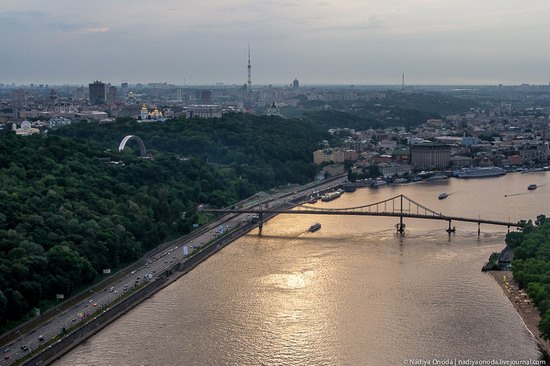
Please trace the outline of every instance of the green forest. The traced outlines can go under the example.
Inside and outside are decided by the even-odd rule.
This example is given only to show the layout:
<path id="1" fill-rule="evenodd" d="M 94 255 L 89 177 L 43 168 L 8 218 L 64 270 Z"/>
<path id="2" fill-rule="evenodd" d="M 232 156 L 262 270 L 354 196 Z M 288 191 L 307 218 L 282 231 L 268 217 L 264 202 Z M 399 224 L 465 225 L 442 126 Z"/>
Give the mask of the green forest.
<path id="1" fill-rule="evenodd" d="M 320 140 L 332 138 L 326 129 L 306 119 L 285 119 L 273 116 L 258 116 L 247 114 L 229 114 L 222 118 L 208 119 L 175 119 L 162 123 L 139 123 L 133 119 L 118 119 L 116 124 L 104 125 L 93 123 L 73 125 L 54 131 L 56 135 L 92 141 L 105 148 L 115 149 L 125 135 L 133 134 L 139 136 L 144 141 L 147 148 L 154 156 L 156 152 L 172 153 L 182 157 L 190 156 L 206 162 L 224 165 L 234 170 L 236 174 L 244 179 L 265 189 L 288 183 L 304 183 L 312 179 L 317 171 L 312 162 L 312 152 L 318 149 Z"/>
<path id="2" fill-rule="evenodd" d="M 123 119 L 111 124 L 80 124 L 61 129 L 53 133 L 19 137 L 10 131 L 0 136 L 0 316 L 1 331 L 28 317 L 33 308 L 46 308 L 55 302 L 55 294 L 71 295 L 97 280 L 106 268 L 114 270 L 137 260 L 146 252 L 169 238 L 189 232 L 195 223 L 203 223 L 196 206 L 203 204 L 219 207 L 227 206 L 262 190 L 289 183 L 304 183 L 313 179 L 318 170 L 311 161 L 319 140 L 329 137 L 321 128 L 306 120 L 285 120 L 280 118 L 245 115 L 231 115 L 220 119 L 202 120 L 174 120 L 163 123 L 139 123 L 130 119 Z M 127 134 L 136 134 L 142 139 L 151 155 L 149 159 L 139 158 L 132 148 L 138 149 L 131 140 L 127 148 L 119 154 L 118 145 Z"/>
<path id="3" fill-rule="evenodd" d="M 514 232 L 507 234 L 506 241 L 507 246 L 513 249 L 515 257 L 513 264 L 513 275 L 519 286 L 525 290 L 539 311 L 542 317 L 539 327 L 541 334 L 545 339 L 550 340 L 550 220 L 543 215 L 539 215 L 535 223 L 530 222 L 526 223 L 521 232 Z"/>

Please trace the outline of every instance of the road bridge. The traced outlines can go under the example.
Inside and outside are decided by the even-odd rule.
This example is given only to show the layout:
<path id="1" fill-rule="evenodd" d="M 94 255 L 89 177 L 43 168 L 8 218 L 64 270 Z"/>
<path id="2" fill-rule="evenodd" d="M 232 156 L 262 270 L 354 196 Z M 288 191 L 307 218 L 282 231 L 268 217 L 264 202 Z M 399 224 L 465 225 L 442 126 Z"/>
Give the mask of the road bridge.
<path id="1" fill-rule="evenodd" d="M 236 209 L 232 208 L 216 209 L 205 209 L 204 212 L 223 213 L 239 213 L 254 214 L 258 215 L 258 225 L 261 233 L 265 214 L 322 215 L 342 215 L 365 216 L 399 217 L 399 222 L 396 226 L 398 233 L 404 233 L 405 229 L 404 218 L 448 221 L 448 229 L 445 230 L 450 234 L 456 230 L 452 225 L 452 221 L 478 223 L 478 236 L 480 233 L 480 225 L 485 224 L 502 226 L 506 226 L 509 232 L 510 227 L 520 227 L 520 224 L 507 221 L 503 221 L 488 219 L 463 217 L 446 215 L 431 209 L 401 194 L 378 202 L 358 206 L 342 208 L 321 208 L 308 205 L 303 205 L 298 208 L 290 209 L 265 208 L 263 204 L 258 208 L 246 208 Z"/>

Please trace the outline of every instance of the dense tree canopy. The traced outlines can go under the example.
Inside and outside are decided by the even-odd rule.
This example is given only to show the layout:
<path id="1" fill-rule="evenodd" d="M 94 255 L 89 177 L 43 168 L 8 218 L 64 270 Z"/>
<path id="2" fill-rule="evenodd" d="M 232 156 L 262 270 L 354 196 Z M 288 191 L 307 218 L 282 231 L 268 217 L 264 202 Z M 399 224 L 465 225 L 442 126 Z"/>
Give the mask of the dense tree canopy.
<path id="1" fill-rule="evenodd" d="M 324 128 L 306 119 L 285 119 L 273 116 L 256 116 L 248 114 L 231 114 L 217 119 L 176 119 L 161 123 L 139 123 L 132 119 L 119 120 L 116 124 L 110 125 L 87 124 L 70 126 L 56 131 L 54 134 L 91 140 L 106 148 L 115 148 L 126 134 L 137 134 L 145 143 L 147 150 L 173 153 L 183 156 L 191 156 L 201 160 L 230 166 L 238 176 L 267 188 L 289 182 L 304 183 L 315 175 L 316 168 L 312 163 L 312 152 L 317 149 L 319 140 L 331 138 Z"/>
<path id="2" fill-rule="evenodd" d="M 508 246 L 513 248 L 516 260 L 513 263 L 513 274 L 520 287 L 525 289 L 541 314 L 542 318 L 538 328 L 545 339 L 550 339 L 550 220 L 546 219 L 543 215 L 539 215 L 535 224 L 527 223 L 522 232 L 508 233 L 506 240 Z"/>
<path id="3" fill-rule="evenodd" d="M 105 268 L 115 269 L 134 261 L 169 237 L 189 232 L 193 224 L 201 221 L 196 208 L 201 202 L 215 206 L 226 206 L 264 189 L 287 183 L 304 183 L 313 178 L 317 171 L 311 160 L 318 141 L 326 136 L 310 122 L 306 121 L 244 115 L 234 115 L 223 119 L 203 120 L 175 120 L 160 124 L 140 124 L 133 120 L 121 120 L 111 125 L 83 124 L 60 130 L 55 134 L 20 136 L 8 131 L 0 137 L 0 321 L 3 329 L 21 319 L 34 307 L 42 307 L 55 300 L 55 294 L 69 295 L 95 281 Z M 151 159 L 139 159 L 132 151 L 117 152 L 119 141 L 127 134 L 137 134 L 153 154 Z"/>

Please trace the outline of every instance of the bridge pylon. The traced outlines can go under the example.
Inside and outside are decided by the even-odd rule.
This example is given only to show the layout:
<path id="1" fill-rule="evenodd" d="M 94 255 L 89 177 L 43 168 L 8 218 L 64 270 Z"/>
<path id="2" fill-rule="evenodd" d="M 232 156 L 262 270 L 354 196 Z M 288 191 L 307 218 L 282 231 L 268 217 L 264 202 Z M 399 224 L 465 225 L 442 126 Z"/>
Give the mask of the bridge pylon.
<path id="1" fill-rule="evenodd" d="M 403 234 L 404 234 L 406 225 L 404 224 L 402 218 L 403 218 L 401 215 L 400 220 L 400 222 L 396 224 L 396 228 L 398 233 Z"/>
<path id="2" fill-rule="evenodd" d="M 405 231 L 405 225 L 403 221 L 403 195 L 400 195 L 400 217 L 399 215 L 400 221 L 398 225 L 397 223 L 397 232 L 400 232 L 398 233 L 403 234 Z"/>
<path id="3" fill-rule="evenodd" d="M 452 220 L 448 220 L 448 229 L 446 229 L 447 233 L 450 235 L 456 231 L 456 228 L 454 226 L 452 227 L 451 228 Z"/>

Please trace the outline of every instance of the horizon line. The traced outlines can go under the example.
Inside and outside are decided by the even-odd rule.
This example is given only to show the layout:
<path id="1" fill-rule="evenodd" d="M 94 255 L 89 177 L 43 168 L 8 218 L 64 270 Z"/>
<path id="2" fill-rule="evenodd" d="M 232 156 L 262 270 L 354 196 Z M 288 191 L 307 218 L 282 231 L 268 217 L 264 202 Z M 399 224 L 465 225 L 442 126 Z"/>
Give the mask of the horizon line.
<path id="1" fill-rule="evenodd" d="M 533 84 L 529 83 L 511 84 L 500 83 L 496 84 L 482 83 L 478 84 L 472 83 L 454 83 L 444 84 L 432 83 L 406 84 L 404 88 L 419 87 L 503 87 L 536 86 L 550 86 L 550 82 L 543 84 Z M 401 88 L 403 84 L 387 84 L 381 83 L 365 84 L 343 83 L 300 83 L 300 88 L 305 87 L 331 86 L 346 87 L 390 87 Z M 187 88 L 185 87 L 211 86 L 219 87 L 228 86 L 234 86 L 236 87 L 244 85 L 239 83 L 225 83 L 221 82 L 209 83 L 183 84 L 176 84 L 163 81 L 158 81 L 154 82 L 142 82 L 128 83 L 129 86 L 135 86 L 139 84 L 146 86 L 150 84 L 162 84 L 166 83 L 169 86 Z M 81 83 L 37 83 L 33 82 L 27 83 L 0 83 L 0 89 L 13 86 L 29 86 L 33 85 L 34 87 L 42 85 L 53 86 L 73 86 L 77 87 L 84 86 L 93 82 Z M 276 87 L 288 87 L 292 83 L 268 83 L 264 84 L 251 84 L 260 87 L 278 86 Z M 120 85 L 121 83 L 116 84 L 108 82 L 104 84 Z"/>

